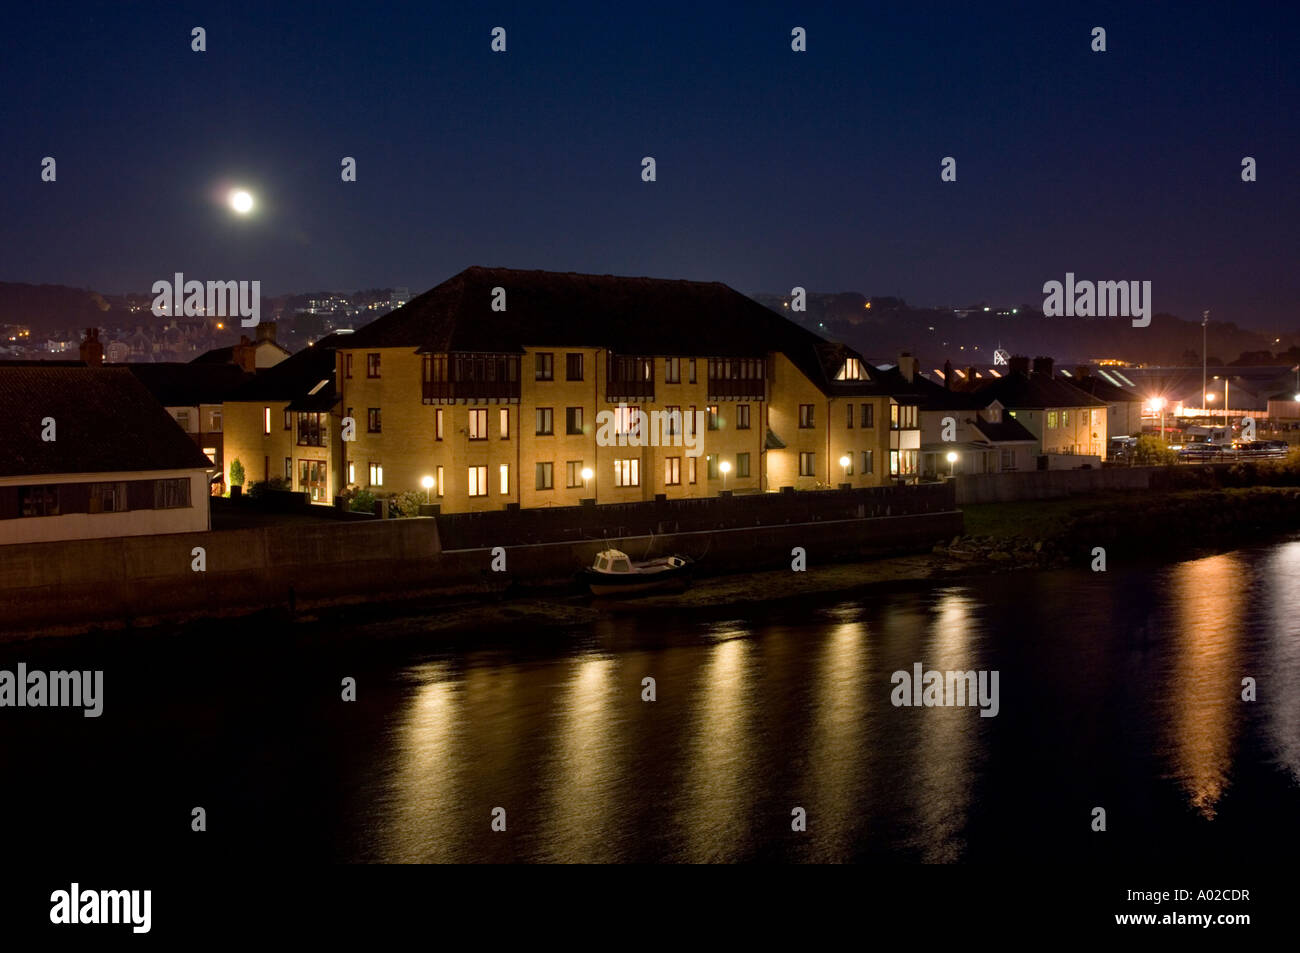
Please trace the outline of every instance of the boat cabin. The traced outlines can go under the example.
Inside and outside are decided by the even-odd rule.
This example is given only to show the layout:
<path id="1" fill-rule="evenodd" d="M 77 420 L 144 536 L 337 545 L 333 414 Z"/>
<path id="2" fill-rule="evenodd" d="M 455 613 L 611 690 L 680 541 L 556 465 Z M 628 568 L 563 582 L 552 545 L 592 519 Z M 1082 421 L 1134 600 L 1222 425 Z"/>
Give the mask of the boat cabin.
<path id="1" fill-rule="evenodd" d="M 632 571 L 629 558 L 624 552 L 616 550 L 606 550 L 597 554 L 593 566 L 595 570 L 600 572 L 625 573 Z"/>

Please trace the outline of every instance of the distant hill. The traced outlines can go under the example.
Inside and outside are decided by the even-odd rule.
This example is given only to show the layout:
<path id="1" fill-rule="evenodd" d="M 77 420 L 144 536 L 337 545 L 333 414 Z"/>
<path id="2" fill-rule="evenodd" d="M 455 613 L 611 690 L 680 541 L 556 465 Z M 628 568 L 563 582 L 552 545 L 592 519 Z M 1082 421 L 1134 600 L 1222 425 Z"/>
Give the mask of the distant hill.
<path id="1" fill-rule="evenodd" d="M 1151 364 L 1200 364 L 1202 331 L 1200 320 L 1189 321 L 1170 314 L 1156 313 L 1148 327 L 1135 329 L 1128 318 L 1045 317 L 1035 305 L 995 306 L 980 303 L 955 309 L 915 308 L 896 298 L 869 297 L 858 293 L 808 293 L 806 313 L 791 313 L 788 295 L 754 294 L 752 298 L 819 334 L 850 345 L 877 363 L 892 362 L 901 350 L 917 354 L 925 368 L 938 367 L 948 358 L 956 365 L 991 363 L 993 351 L 1000 346 L 1013 353 L 1053 356 L 1065 364 L 1108 358 Z M 1277 353 L 1300 346 L 1300 330 L 1277 335 L 1238 327 L 1235 323 L 1212 320 L 1208 329 L 1208 355 L 1211 362 L 1227 363 L 1248 352 Z"/>

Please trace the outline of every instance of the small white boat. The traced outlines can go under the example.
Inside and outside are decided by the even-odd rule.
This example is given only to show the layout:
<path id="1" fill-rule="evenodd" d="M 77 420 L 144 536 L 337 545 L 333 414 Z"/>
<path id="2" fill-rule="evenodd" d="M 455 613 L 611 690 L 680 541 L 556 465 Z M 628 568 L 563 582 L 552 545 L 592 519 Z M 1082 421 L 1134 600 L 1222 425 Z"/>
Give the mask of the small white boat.
<path id="1" fill-rule="evenodd" d="M 689 557 L 673 555 L 641 562 L 633 561 L 623 552 L 610 548 L 597 554 L 591 567 L 581 570 L 580 579 L 589 586 L 593 594 L 600 595 L 636 592 L 681 585 L 687 583 L 695 562 Z"/>

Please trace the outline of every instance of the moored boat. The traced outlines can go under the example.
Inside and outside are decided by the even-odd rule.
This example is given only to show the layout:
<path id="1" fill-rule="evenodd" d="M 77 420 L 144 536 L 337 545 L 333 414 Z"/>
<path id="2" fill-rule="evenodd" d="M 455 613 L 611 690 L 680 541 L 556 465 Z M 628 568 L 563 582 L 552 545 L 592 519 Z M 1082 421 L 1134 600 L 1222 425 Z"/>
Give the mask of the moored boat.
<path id="1" fill-rule="evenodd" d="M 579 576 L 595 595 L 632 593 L 683 585 L 688 582 L 695 562 L 687 556 L 673 555 L 645 561 L 633 561 L 620 550 L 610 549 L 597 553 L 592 566 L 582 570 Z"/>

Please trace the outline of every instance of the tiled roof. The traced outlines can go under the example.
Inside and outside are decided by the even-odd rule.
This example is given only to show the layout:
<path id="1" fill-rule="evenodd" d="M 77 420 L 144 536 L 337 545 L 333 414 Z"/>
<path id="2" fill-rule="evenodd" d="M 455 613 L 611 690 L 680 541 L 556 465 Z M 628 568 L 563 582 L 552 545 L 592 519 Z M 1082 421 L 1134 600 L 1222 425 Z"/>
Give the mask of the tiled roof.
<path id="1" fill-rule="evenodd" d="M 972 421 L 974 427 L 989 441 L 994 443 L 1020 441 L 1037 442 L 1037 438 L 1018 421 L 1009 416 L 1004 416 L 999 424 L 980 419 L 976 419 Z"/>
<path id="2" fill-rule="evenodd" d="M 1015 371 L 1001 378 L 986 382 L 981 381 L 972 390 L 980 396 L 998 400 L 1008 409 L 1033 409 L 1063 407 L 1069 408 L 1080 407 L 1105 406 L 1105 402 L 1062 380 L 1039 373 L 1024 374 Z"/>
<path id="3" fill-rule="evenodd" d="M 1090 374 L 1082 377 L 1075 377 L 1070 380 L 1071 385 L 1108 403 L 1141 401 L 1141 397 L 1135 393 L 1116 386 L 1095 375 Z"/>
<path id="4" fill-rule="evenodd" d="M 423 352 L 521 352 L 526 346 L 602 347 L 626 355 L 756 357 L 781 351 L 825 394 L 878 394 L 880 386 L 872 381 L 833 381 L 844 356 L 860 358 L 864 375 L 874 372 L 855 350 L 825 340 L 722 283 L 475 267 L 465 270 L 355 332 L 344 346 L 351 348 L 404 347 Z M 492 311 L 493 288 L 505 288 L 506 311 Z"/>
<path id="5" fill-rule="evenodd" d="M 212 468 L 211 462 L 135 376 L 124 368 L 0 366 L 0 476 Z M 42 441 L 43 418 L 54 418 L 56 440 Z"/>
<path id="6" fill-rule="evenodd" d="M 132 363 L 122 365 L 138 378 L 161 404 L 168 407 L 221 403 L 243 386 L 251 376 L 237 365 L 216 363 Z"/>

